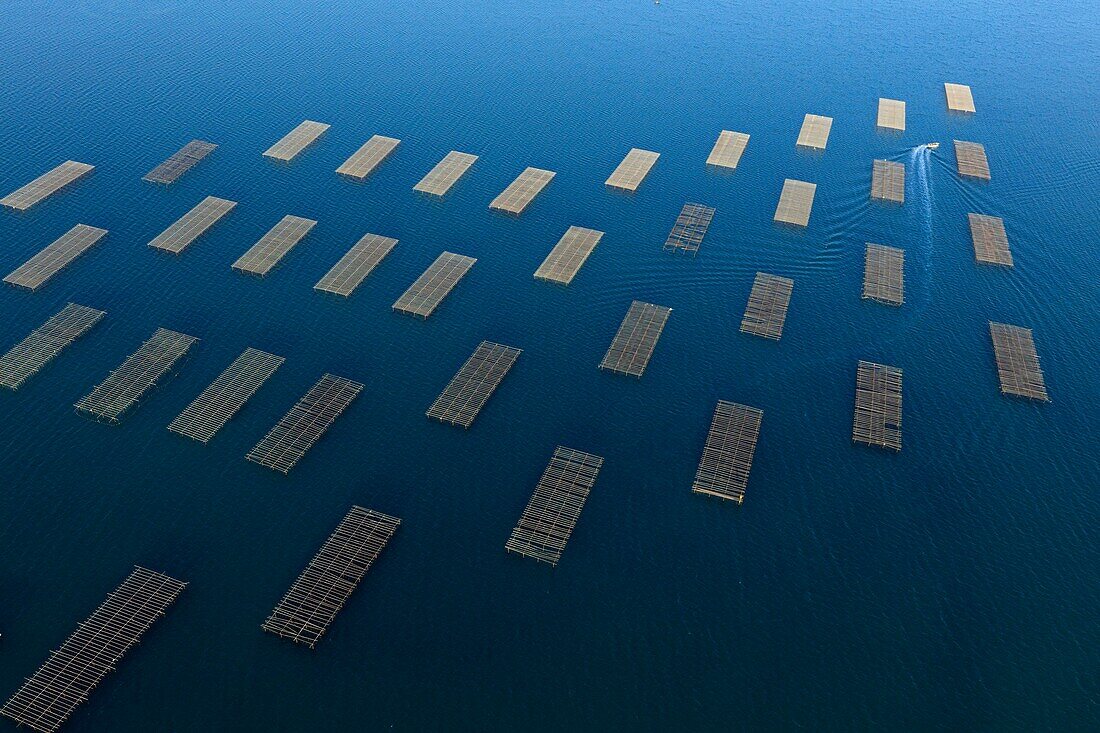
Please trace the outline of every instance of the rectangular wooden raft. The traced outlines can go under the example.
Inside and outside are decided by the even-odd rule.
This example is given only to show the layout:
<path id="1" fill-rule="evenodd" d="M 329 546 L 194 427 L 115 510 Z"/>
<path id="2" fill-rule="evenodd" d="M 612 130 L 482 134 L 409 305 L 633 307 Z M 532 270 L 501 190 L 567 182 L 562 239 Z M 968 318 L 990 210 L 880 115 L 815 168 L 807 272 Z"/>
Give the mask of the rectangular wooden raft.
<path id="1" fill-rule="evenodd" d="M 424 318 L 428 318 L 476 262 L 475 258 L 444 251 L 429 267 L 399 298 L 392 306 L 394 311 Z"/>
<path id="2" fill-rule="evenodd" d="M 1002 323 L 990 322 L 990 330 L 1002 393 L 1040 401 L 1049 401 L 1043 373 L 1041 369 L 1031 329 Z"/>
<path id="3" fill-rule="evenodd" d="M 998 217 L 973 213 L 968 213 L 968 218 L 976 260 L 980 263 L 1006 266 L 1011 268 L 1014 264 L 1003 220 Z"/>
<path id="4" fill-rule="evenodd" d="M 533 275 L 537 279 L 568 286 L 603 236 L 604 232 L 571 225 Z"/>
<path id="5" fill-rule="evenodd" d="M 477 160 L 479 156 L 458 151 L 450 151 L 425 177 L 414 186 L 415 191 L 433 196 L 443 197 Z"/>
<path id="6" fill-rule="evenodd" d="M 265 276 L 280 262 L 282 258 L 302 240 L 316 224 L 315 220 L 291 215 L 287 215 L 233 263 L 232 268 L 242 273 Z"/>
<path id="7" fill-rule="evenodd" d="M 108 234 L 107 230 L 82 224 L 78 224 L 4 278 L 4 282 L 11 285 L 35 291 L 97 243 Z"/>
<path id="8" fill-rule="evenodd" d="M 190 142 L 144 176 L 143 181 L 168 185 L 175 182 L 180 177 L 215 150 L 218 146 L 213 143 L 197 139 Z"/>
<path id="9" fill-rule="evenodd" d="M 742 503 L 748 481 L 763 414 L 759 409 L 719 399 L 716 407 L 692 488 L 693 492 Z"/>
<path id="10" fill-rule="evenodd" d="M 199 339 L 182 333 L 159 327 L 150 338 L 146 341 L 103 381 L 75 405 L 77 411 L 99 420 L 115 423 L 151 389 L 182 358 Z"/>
<path id="11" fill-rule="evenodd" d="M 984 146 L 979 143 L 955 140 L 954 145 L 956 155 L 958 172 L 960 176 L 973 178 L 981 180 L 991 180 L 990 168 Z"/>
<path id="12" fill-rule="evenodd" d="M 591 489 L 595 483 L 604 459 L 598 456 L 558 445 L 555 450 L 515 528 L 505 545 L 507 551 L 517 553 L 554 566 L 558 563 L 580 515 Z"/>
<path id="13" fill-rule="evenodd" d="M 636 300 L 632 303 L 599 367 L 621 374 L 640 378 L 644 373 L 672 309 Z"/>
<path id="14" fill-rule="evenodd" d="M 863 361 L 858 362 L 855 405 L 853 421 L 853 440 L 873 446 L 901 450 L 902 386 L 902 372 L 899 368 Z"/>
<path id="15" fill-rule="evenodd" d="M 93 689 L 115 668 L 126 654 L 175 601 L 186 586 L 184 582 L 141 567 L 135 567 L 129 576 L 77 628 L 32 676 L 28 678 L 0 710 L 0 714 L 41 733 L 52 733 L 60 728 L 78 706 L 88 699 Z"/>
<path id="16" fill-rule="evenodd" d="M 968 113 L 972 114 L 976 112 L 971 88 L 967 85 L 952 83 L 944 83 L 947 106 L 950 112 Z"/>
<path id="17" fill-rule="evenodd" d="M 0 386 L 15 390 L 101 320 L 106 312 L 74 303 L 69 303 L 0 358 Z"/>
<path id="18" fill-rule="evenodd" d="M 264 156 L 285 162 L 289 162 L 329 129 L 330 125 L 306 119 L 263 153 Z"/>
<path id="19" fill-rule="evenodd" d="M 879 101 L 877 119 L 877 127 L 899 131 L 905 131 L 905 115 L 906 105 L 904 101 L 885 98 L 880 98 Z"/>
<path id="20" fill-rule="evenodd" d="M 750 136 L 746 133 L 724 130 L 720 134 L 706 161 L 706 165 L 731 169 L 736 169 L 747 145 Z"/>
<path id="21" fill-rule="evenodd" d="M 634 192 L 644 180 L 659 157 L 659 153 L 651 151 L 632 148 L 604 183 L 609 187 L 625 191 Z"/>
<path id="22" fill-rule="evenodd" d="M 741 332 L 751 334 L 770 339 L 777 340 L 781 338 L 794 283 L 791 279 L 765 273 L 757 272 L 740 328 Z"/>
<path id="23" fill-rule="evenodd" d="M 806 182 L 793 179 L 785 179 L 781 194 L 774 217 L 774 221 L 804 227 L 808 226 L 812 206 L 816 191 L 816 184 Z"/>
<path id="24" fill-rule="evenodd" d="M 380 555 L 400 524 L 401 519 L 358 506 L 353 506 L 298 577 L 261 626 L 263 630 L 298 643 L 314 648 L 370 568 Z"/>
<path id="25" fill-rule="evenodd" d="M 904 301 L 904 250 L 873 243 L 866 243 L 865 266 L 862 297 L 891 305 L 900 306 Z"/>
<path id="26" fill-rule="evenodd" d="M 291 409 L 246 456 L 248 460 L 286 474 L 297 464 L 359 394 L 364 385 L 345 378 L 326 373 Z"/>
<path id="27" fill-rule="evenodd" d="M 399 144 L 400 140 L 390 137 L 378 135 L 374 135 L 340 166 L 336 169 L 337 173 L 360 181 L 364 180 L 388 157 Z"/>
<path id="28" fill-rule="evenodd" d="M 426 412 L 427 417 L 469 428 L 481 410 L 522 353 L 521 349 L 488 341 L 482 341 Z"/>
<path id="29" fill-rule="evenodd" d="M 398 242 L 396 239 L 368 233 L 361 238 L 314 286 L 314 290 L 327 292 L 348 298 L 362 282 L 389 253 Z"/>
<path id="30" fill-rule="evenodd" d="M 904 203 L 905 183 L 905 168 L 904 164 L 892 161 L 875 159 L 873 163 L 871 193 L 871 198 L 899 203 Z"/>
<path id="31" fill-rule="evenodd" d="M 546 187 L 555 176 L 554 171 L 528 167 L 500 194 L 491 202 L 489 208 L 495 210 L 519 216 L 540 192 Z"/>
<path id="32" fill-rule="evenodd" d="M 797 141 L 797 146 L 822 150 L 826 148 L 833 120 L 831 117 L 810 114 L 806 114 Z"/>
<path id="33" fill-rule="evenodd" d="M 240 355 L 191 403 L 168 426 L 169 430 L 206 444 L 229 421 L 284 362 L 284 358 L 250 347 Z"/>
<path id="34" fill-rule="evenodd" d="M 683 207 L 663 246 L 664 251 L 697 253 L 713 219 L 715 212 L 714 208 L 699 204 L 687 203 Z"/>
<path id="35" fill-rule="evenodd" d="M 0 205 L 19 211 L 25 211 L 65 187 L 88 174 L 94 169 L 92 165 L 70 160 L 61 164 L 8 195 L 0 200 Z"/>
<path id="36" fill-rule="evenodd" d="M 212 196 L 208 196 L 159 235 L 149 242 L 150 247 L 174 254 L 181 253 L 215 224 L 236 207 L 237 202 Z"/>

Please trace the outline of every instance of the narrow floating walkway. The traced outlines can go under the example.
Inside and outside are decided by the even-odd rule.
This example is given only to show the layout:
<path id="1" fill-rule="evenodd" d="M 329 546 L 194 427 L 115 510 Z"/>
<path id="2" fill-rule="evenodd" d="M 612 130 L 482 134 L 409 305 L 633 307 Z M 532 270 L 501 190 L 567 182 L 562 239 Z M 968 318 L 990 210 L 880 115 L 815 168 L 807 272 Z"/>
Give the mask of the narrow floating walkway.
<path id="1" fill-rule="evenodd" d="M 248 460 L 286 474 L 296 465 L 358 395 L 363 388 L 362 384 L 326 373 L 291 409 L 246 456 Z"/>
<path id="2" fill-rule="evenodd" d="M 758 272 L 755 277 L 740 328 L 741 332 L 775 340 L 781 339 L 790 299 L 793 290 L 794 280 L 766 273 Z"/>
<path id="3" fill-rule="evenodd" d="M 1049 401 L 1043 373 L 1040 366 L 1031 329 L 1002 323 L 990 322 L 990 330 L 1002 393 L 1045 402 Z"/>
<path id="4" fill-rule="evenodd" d="M 401 519 L 358 506 L 353 506 L 261 626 L 264 631 L 314 648 L 372 565 L 377 559 L 400 524 Z"/>
<path id="5" fill-rule="evenodd" d="M 99 322 L 106 312 L 73 303 L 68 304 L 0 358 L 0 386 L 15 390 L 21 387 L 25 381 L 38 372 L 65 349 Z"/>
<path id="6" fill-rule="evenodd" d="M 697 254 L 715 214 L 715 209 L 701 204 L 687 203 L 683 207 L 663 246 L 664 251 L 677 252 L 691 252 L 693 256 Z"/>
<path id="7" fill-rule="evenodd" d="M 82 224 L 78 224 L 4 278 L 4 282 L 14 286 L 24 288 L 33 292 L 43 285 L 85 252 L 96 244 L 107 234 L 107 230 Z"/>
<path id="8" fill-rule="evenodd" d="M 359 181 L 363 181 L 389 156 L 400 143 L 399 139 L 375 134 L 336 170 L 338 174 L 352 178 Z"/>
<path id="9" fill-rule="evenodd" d="M 533 275 L 536 279 L 568 286 L 604 235 L 605 232 L 571 225 Z"/>
<path id="10" fill-rule="evenodd" d="M 716 407 L 692 488 L 693 492 L 742 503 L 748 481 L 763 414 L 760 409 L 719 399 Z"/>
<path id="11" fill-rule="evenodd" d="M 301 241 L 318 222 L 314 220 L 295 216 L 287 215 L 270 230 L 232 265 L 232 269 L 247 274 L 266 276 L 281 260 L 285 255 Z"/>
<path id="12" fill-rule="evenodd" d="M 659 153 L 642 149 L 632 148 L 612 173 L 606 181 L 605 185 L 622 191 L 635 192 L 644 180 L 659 157 Z"/>
<path id="13" fill-rule="evenodd" d="M 866 243 L 865 265 L 862 297 L 890 305 L 899 306 L 904 303 L 904 251 L 900 249 L 873 243 Z"/>
<path id="14" fill-rule="evenodd" d="M 558 563 L 604 462 L 602 457 L 558 445 L 532 496 L 505 546 L 507 550 L 553 565 Z"/>
<path id="15" fill-rule="evenodd" d="M 899 131 L 904 131 L 906 126 L 905 118 L 906 110 L 906 104 L 904 101 L 885 98 L 879 98 L 877 121 L 876 125 L 880 128 Z"/>
<path id="16" fill-rule="evenodd" d="M 863 361 L 858 362 L 856 394 L 853 424 L 853 440 L 868 445 L 901 451 L 902 389 L 902 372 L 899 368 Z"/>
<path id="17" fill-rule="evenodd" d="M 330 125 L 306 119 L 263 153 L 265 157 L 287 162 L 292 160 L 307 147 L 313 143 L 325 132 L 329 129 Z"/>
<path id="18" fill-rule="evenodd" d="M 207 197 L 162 233 L 149 242 L 150 247 L 177 255 L 181 253 L 209 229 L 237 206 L 237 202 L 212 196 Z"/>
<path id="19" fill-rule="evenodd" d="M 781 194 L 774 217 L 774 221 L 804 227 L 808 226 L 812 206 L 816 191 L 816 184 L 806 182 L 793 179 L 785 179 Z"/>
<path id="20" fill-rule="evenodd" d="M 396 239 L 368 233 L 361 238 L 322 278 L 314 287 L 314 290 L 326 292 L 345 297 L 349 297 L 364 280 L 398 243 Z"/>
<path id="21" fill-rule="evenodd" d="M 169 424 L 168 429 L 179 434 L 207 444 L 221 428 L 229 421 L 284 362 L 285 358 L 249 347 L 224 371 L 181 413 Z"/>
<path id="22" fill-rule="evenodd" d="M 490 203 L 489 208 L 495 210 L 519 216 L 540 192 L 545 188 L 556 175 L 553 171 L 528 167 L 500 194 Z"/>
<path id="23" fill-rule="evenodd" d="M 639 378 L 643 375 L 672 309 L 636 300 L 632 303 L 599 367 L 616 373 Z"/>
<path id="24" fill-rule="evenodd" d="M 119 663 L 132 646 L 136 645 L 157 619 L 166 612 L 186 586 L 184 582 L 141 567 L 137 567 L 64 642 L 0 709 L 0 714 L 36 731 L 48 733 L 58 730 L 78 706 L 89 698 L 92 691 Z"/>
<path id="25" fill-rule="evenodd" d="M 477 259 L 444 251 L 429 267 L 402 295 L 392 306 L 394 311 L 427 319 L 474 264 Z"/>
<path id="26" fill-rule="evenodd" d="M 1003 220 L 998 217 L 973 213 L 968 213 L 968 217 L 976 261 L 980 263 L 1012 267 L 1014 264 Z"/>
<path id="27" fill-rule="evenodd" d="M 521 349 L 488 341 L 482 341 L 427 411 L 427 417 L 469 428 L 483 407 L 522 353 Z"/>
<path id="28" fill-rule="evenodd" d="M 904 203 L 905 183 L 905 165 L 897 162 L 877 159 L 873 161 L 871 195 L 872 199 L 894 202 L 899 204 Z"/>
<path id="29" fill-rule="evenodd" d="M 477 155 L 452 150 L 430 171 L 414 187 L 415 191 L 440 198 L 446 195 L 455 184 L 478 159 Z"/>
<path id="30" fill-rule="evenodd" d="M 746 133 L 722 130 L 706 161 L 706 165 L 730 169 L 736 169 L 749 141 L 750 136 Z"/>
<path id="31" fill-rule="evenodd" d="M 95 166 L 70 160 L 63 163 L 1 199 L 0 205 L 18 211 L 25 211 L 40 202 L 91 172 Z"/>
<path id="32" fill-rule="evenodd" d="M 168 185 L 175 182 L 180 177 L 215 150 L 218 146 L 213 143 L 197 139 L 191 141 L 143 177 L 143 181 Z"/>
<path id="33" fill-rule="evenodd" d="M 99 420 L 115 423 L 184 356 L 198 339 L 188 335 L 159 327 L 150 338 L 145 342 L 100 384 L 74 405 L 78 411 Z"/>

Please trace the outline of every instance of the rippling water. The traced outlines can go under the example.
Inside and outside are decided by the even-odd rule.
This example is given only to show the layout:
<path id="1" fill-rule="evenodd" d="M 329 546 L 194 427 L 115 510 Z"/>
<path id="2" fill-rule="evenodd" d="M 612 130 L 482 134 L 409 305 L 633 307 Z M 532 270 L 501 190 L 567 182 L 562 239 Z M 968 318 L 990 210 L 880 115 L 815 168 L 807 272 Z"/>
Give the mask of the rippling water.
<path id="1" fill-rule="evenodd" d="M 8 2 L 0 30 L 5 86 L 0 111 L 0 191 L 7 192 L 69 157 L 97 165 L 93 175 L 22 216 L 0 211 L 0 270 L 8 272 L 78 221 L 111 230 L 105 241 L 35 294 L 0 288 L 0 349 L 17 341 L 71 299 L 109 312 L 100 326 L 17 393 L 0 394 L 0 695 L 7 696 L 137 562 L 191 582 L 182 599 L 70 720 L 67 731 L 438 729 L 1096 730 L 1098 722 L 1098 397 L 1098 19 L 1076 4 L 781 2 L 440 3 Z M 404 518 L 394 541 L 313 653 L 261 633 L 259 623 L 353 501 Z M 556 443 L 602 454 L 607 462 L 560 565 L 554 570 L 504 553 L 503 545 Z M 186 365 L 115 429 L 79 418 L 70 407 L 159 325 L 201 338 Z M 242 456 L 325 370 L 366 383 L 362 396 L 288 478 L 247 463 Z M 766 414 L 744 506 L 702 500 L 688 491 L 716 399 L 755 404 Z M 287 363 L 208 447 L 171 435 L 164 426 L 247 345 L 284 355 Z M 481 338 L 523 347 L 522 358 L 469 432 L 429 422 L 422 413 Z M 904 450 L 896 456 L 850 443 L 855 362 L 862 358 L 905 370 Z M 1041 406 L 1000 396 L 987 329 L 989 319 L 1032 327 L 1053 401 Z M 595 368 L 634 297 L 675 309 L 643 380 L 620 379 Z M 393 315 L 389 305 L 444 248 L 479 261 L 428 322 Z M 349 301 L 318 296 L 311 285 L 366 231 L 399 238 L 399 245 Z M 795 278 L 789 317 L 779 344 L 741 335 L 737 326 L 757 270 Z M 267 279 L 241 277 L 229 265 L 285 213 L 318 219 L 317 228 Z M 208 193 L 241 205 L 179 259 L 150 251 L 145 244 Z M 907 304 L 897 310 L 860 300 L 864 242 L 905 248 Z M 568 290 L 533 281 L 535 267 L 571 223 L 608 233 Z M 718 212 L 697 259 L 666 255 L 660 246 L 685 201 L 714 205 Z M 1012 270 L 975 265 L 966 212 L 1004 216 L 1016 264 Z M 520 219 L 492 215 L 486 204 L 528 164 L 557 171 L 557 178 Z M 444 203 L 416 197 L 410 187 L 451 148 L 482 156 Z M 141 183 L 140 176 L 195 136 L 221 147 L 169 190 Z M 785 177 L 819 184 L 809 228 L 778 228 L 770 221 Z M 361 186 L 332 171 L 374 133 L 403 139 L 393 156 Z M 661 159 L 635 196 L 611 194 L 602 182 L 631 146 L 660 151 Z M 273 165 L 259 153 L 305 117 L 333 127 L 292 165 Z M 906 205 L 886 207 L 868 201 L 872 158 L 907 164 Z M 702 165 L 721 128 L 752 134 L 740 168 L 727 176 Z M 994 177 L 986 186 L 956 177 L 951 139 L 985 143 Z M 805 112 L 835 117 L 827 151 L 811 156 L 793 146 Z M 908 131 L 888 137 L 874 127 L 878 96 L 908 101 Z M 942 82 L 970 83 L 979 112 L 970 118 L 945 114 Z"/>

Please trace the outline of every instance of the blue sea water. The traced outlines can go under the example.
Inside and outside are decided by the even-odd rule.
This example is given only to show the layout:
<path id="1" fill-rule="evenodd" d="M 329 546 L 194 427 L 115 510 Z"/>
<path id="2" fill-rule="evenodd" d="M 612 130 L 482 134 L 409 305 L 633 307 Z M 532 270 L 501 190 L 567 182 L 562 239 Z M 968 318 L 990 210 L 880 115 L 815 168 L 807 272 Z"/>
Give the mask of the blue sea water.
<path id="1" fill-rule="evenodd" d="M 22 215 L 0 211 L 0 271 L 7 273 L 77 222 L 110 229 L 107 239 L 36 293 L 0 288 L 0 349 L 6 349 L 71 300 L 108 311 L 103 322 L 16 393 L 0 393 L 0 695 L 5 699 L 137 563 L 189 581 L 187 592 L 66 724 L 66 731 L 603 730 L 1100 730 L 1100 420 L 1100 298 L 1097 231 L 1100 226 L 1100 14 L 1093 5 L 1063 2 L 661 2 L 539 3 L 521 0 L 219 3 L 214 2 L 5 2 L 0 30 L 0 191 L 6 193 L 68 158 L 95 164 L 94 174 Z M 395 538 L 314 652 L 260 632 L 260 623 L 352 502 L 403 518 Z M 554 569 L 504 552 L 504 543 L 557 443 L 603 455 L 606 463 L 560 564 Z M 71 407 L 160 325 L 201 338 L 188 361 L 117 428 L 80 418 Z M 365 382 L 364 393 L 288 477 L 244 461 L 245 453 L 324 371 Z M 689 490 L 716 399 L 763 408 L 763 425 L 744 506 L 701 499 Z M 165 425 L 248 345 L 286 356 L 285 366 L 207 447 L 167 432 Z M 520 360 L 469 432 L 426 420 L 423 412 L 482 338 L 524 348 Z M 855 363 L 862 358 L 904 369 L 904 448 L 898 455 L 851 444 Z M 1033 328 L 1052 401 L 1042 405 L 1001 396 L 986 325 L 991 319 Z M 638 381 L 596 369 L 632 298 L 674 308 L 647 373 Z M 479 258 L 471 272 L 427 322 L 392 314 L 389 306 L 443 249 Z M 401 241 L 348 301 L 315 294 L 313 283 L 366 231 Z M 776 344 L 737 332 L 755 272 L 795 279 L 784 338 Z M 286 213 L 320 222 L 267 279 L 240 276 L 229 265 Z M 906 250 L 906 304 L 897 310 L 860 299 L 865 241 Z M 177 259 L 145 244 L 207 194 L 240 201 L 236 210 Z M 532 273 L 569 224 L 607 232 L 569 289 L 533 281 Z M 965 217 L 970 210 L 1004 217 L 1016 267 L 976 266 Z M 681 206 L 692 200 L 718 209 L 697 259 L 669 255 L 660 248 Z M 553 182 L 519 219 L 492 214 L 486 204 L 527 165 L 556 170 Z M 442 203 L 415 196 L 410 187 L 451 148 L 482 156 Z M 142 174 L 196 136 L 220 147 L 170 189 L 142 183 Z M 778 228 L 771 220 L 784 177 L 819 185 L 808 229 Z M 362 185 L 332 172 L 373 133 L 401 138 L 398 150 Z M 289 165 L 274 165 L 260 153 L 304 118 L 331 123 L 329 133 Z M 602 183 L 631 146 L 662 153 L 636 195 L 613 194 Z M 872 158 L 907 164 L 906 205 L 888 208 L 868 201 Z M 722 128 L 752 134 L 739 169 L 721 176 L 702 164 Z M 983 142 L 994 174 L 988 185 L 958 179 L 950 140 Z M 827 151 L 809 155 L 793 145 L 805 112 L 834 117 Z M 891 136 L 874 129 L 879 96 L 907 101 L 907 131 Z M 972 85 L 978 114 L 962 118 L 945 112 L 943 81 Z"/>

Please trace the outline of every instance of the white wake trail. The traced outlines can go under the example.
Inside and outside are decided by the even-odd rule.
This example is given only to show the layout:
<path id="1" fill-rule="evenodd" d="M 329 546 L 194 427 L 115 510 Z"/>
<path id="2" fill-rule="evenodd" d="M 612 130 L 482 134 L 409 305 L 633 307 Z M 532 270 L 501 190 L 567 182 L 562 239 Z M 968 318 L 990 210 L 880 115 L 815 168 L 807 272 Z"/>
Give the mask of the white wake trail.
<path id="1" fill-rule="evenodd" d="M 923 144 L 917 146 L 910 151 L 910 167 L 915 183 L 914 187 L 919 198 L 922 237 L 923 241 L 919 249 L 919 256 L 922 283 L 920 289 L 922 293 L 920 311 L 924 310 L 930 301 L 932 281 L 932 262 L 935 246 L 935 240 L 932 221 L 933 215 L 933 192 L 930 171 L 930 159 L 933 151 Z"/>

